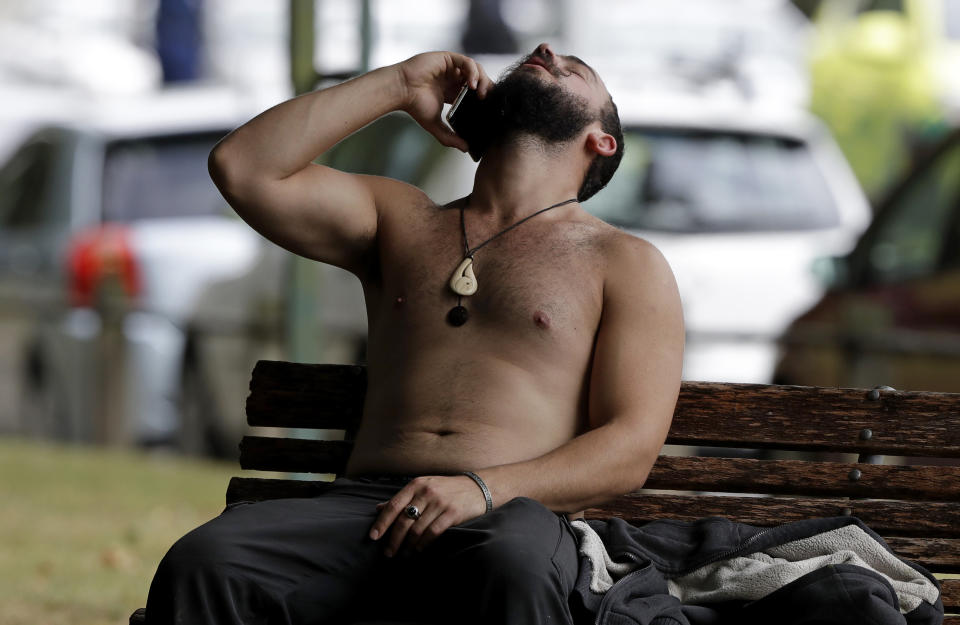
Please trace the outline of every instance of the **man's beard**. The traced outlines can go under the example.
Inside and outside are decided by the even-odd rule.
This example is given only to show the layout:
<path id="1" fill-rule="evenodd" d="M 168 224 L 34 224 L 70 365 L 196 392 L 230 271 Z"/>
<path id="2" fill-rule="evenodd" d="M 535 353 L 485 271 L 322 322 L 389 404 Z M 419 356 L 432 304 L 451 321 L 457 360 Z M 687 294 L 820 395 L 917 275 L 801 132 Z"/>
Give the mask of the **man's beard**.
<path id="1" fill-rule="evenodd" d="M 535 73 L 542 70 L 520 68 L 526 58 L 509 69 L 484 98 L 476 103 L 479 123 L 471 129 L 474 136 L 465 137 L 470 145 L 471 154 L 482 155 L 488 147 L 502 144 L 521 138 L 528 137 L 549 145 L 558 145 L 572 140 L 584 130 L 596 117 L 591 114 L 588 102 L 582 97 L 564 90 L 559 84 L 546 82 Z M 556 67 L 549 70 L 554 75 L 560 72 Z"/>
<path id="2" fill-rule="evenodd" d="M 579 95 L 566 91 L 558 84 L 544 81 L 537 75 L 541 70 L 522 69 L 515 67 L 498 81 L 487 97 L 499 123 L 495 127 L 494 142 L 506 140 L 519 135 L 525 135 L 540 139 L 547 143 L 558 144 L 573 140 L 593 119 L 587 101 Z M 551 73 L 559 72 L 554 68 Z"/>

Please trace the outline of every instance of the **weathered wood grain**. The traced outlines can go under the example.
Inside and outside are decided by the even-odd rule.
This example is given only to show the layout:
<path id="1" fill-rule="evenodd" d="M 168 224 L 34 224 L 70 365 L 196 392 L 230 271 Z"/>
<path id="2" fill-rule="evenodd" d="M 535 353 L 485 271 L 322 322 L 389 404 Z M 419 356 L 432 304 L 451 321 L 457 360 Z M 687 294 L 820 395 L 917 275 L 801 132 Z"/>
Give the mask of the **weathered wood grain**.
<path id="1" fill-rule="evenodd" d="M 960 467 L 945 467 L 853 464 L 787 460 L 763 460 L 707 457 L 660 456 L 645 486 L 655 489 L 712 491 L 722 492 L 809 495 L 837 495 L 853 497 L 939 501 L 960 501 Z M 338 441 L 324 441 L 261 437 L 245 437 L 241 445 L 240 464 L 244 469 L 306 473 L 343 473 L 350 451 L 350 443 Z"/>
<path id="2" fill-rule="evenodd" d="M 334 429 L 352 430 L 358 425 L 361 417 L 367 377 L 365 367 L 341 365 L 313 365 L 261 360 L 255 365 L 250 384 L 250 392 L 246 404 L 247 423 L 252 426 Z"/>
<path id="3" fill-rule="evenodd" d="M 229 483 L 226 494 L 226 505 L 242 501 L 249 501 L 253 502 L 286 498 L 314 497 L 323 493 L 329 488 L 330 482 L 316 480 L 282 479 L 242 477 L 232 477 Z"/>
<path id="4" fill-rule="evenodd" d="M 908 465 L 879 465 L 791 460 L 762 460 L 752 459 L 662 455 L 653 468 L 645 486 L 649 488 L 658 489 L 751 493 L 846 496 L 852 497 L 941 501 L 960 501 L 960 466 L 941 467 Z"/>
<path id="5" fill-rule="evenodd" d="M 609 516 L 619 516 L 632 523 L 638 523 L 665 518 L 692 520 L 708 516 L 723 516 L 753 525 L 772 526 L 803 519 L 851 514 L 858 517 L 878 533 L 914 537 L 934 537 L 953 538 L 960 537 L 960 503 L 930 502 L 911 502 L 833 498 L 743 497 L 738 496 L 680 495 L 638 493 L 620 497 L 604 505 L 602 509 L 590 509 L 585 512 L 589 518 L 603 518 Z"/>
<path id="6" fill-rule="evenodd" d="M 343 473 L 353 444 L 347 441 L 329 441 L 249 436 L 245 436 L 240 443 L 240 467 L 245 470 L 273 471 L 299 473 Z"/>
<path id="7" fill-rule="evenodd" d="M 960 611 L 960 579 L 951 579 L 947 580 L 941 580 L 941 599 L 944 605 L 946 611 L 955 613 Z M 958 617 L 955 622 L 960 624 L 960 617 Z M 950 622 L 945 620 L 944 623 Z"/>
<path id="8" fill-rule="evenodd" d="M 260 360 L 255 364 L 250 383 L 250 391 L 267 390 L 280 390 L 296 392 L 313 392 L 342 389 L 345 395 L 350 394 L 361 402 L 365 391 L 367 378 L 366 367 L 357 365 L 327 364 L 309 364 L 280 361 Z"/>
<path id="9" fill-rule="evenodd" d="M 877 392 L 877 399 L 867 390 L 770 385 L 688 382 L 683 385 L 668 442 L 681 444 L 840 451 L 856 453 L 949 457 L 960 457 L 960 394 L 892 391 Z"/>
<path id="10" fill-rule="evenodd" d="M 883 536 L 886 542 L 901 557 L 922 565 L 932 572 L 953 573 L 960 573 L 960 539 L 922 537 Z"/>
<path id="11" fill-rule="evenodd" d="M 960 394 L 893 391 L 875 392 L 876 400 L 868 390 L 724 383 L 683 382 L 668 443 L 710 446 L 773 448 L 879 454 L 960 458 Z M 313 427 L 331 428 L 337 414 L 349 421 L 360 416 L 367 375 L 362 367 L 342 365 L 311 365 L 266 361 L 258 362 L 251 385 L 252 424 L 302 428 Z"/>

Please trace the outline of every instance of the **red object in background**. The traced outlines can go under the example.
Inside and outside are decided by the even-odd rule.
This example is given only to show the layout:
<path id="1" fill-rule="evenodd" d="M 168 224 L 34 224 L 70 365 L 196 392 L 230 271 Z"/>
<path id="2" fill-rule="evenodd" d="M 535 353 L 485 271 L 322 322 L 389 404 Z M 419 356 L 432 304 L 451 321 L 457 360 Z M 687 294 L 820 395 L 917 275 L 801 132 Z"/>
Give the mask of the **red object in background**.
<path id="1" fill-rule="evenodd" d="M 116 279 L 122 287 L 123 293 L 131 298 L 137 296 L 141 289 L 141 280 L 138 265 L 130 244 L 129 227 L 119 224 L 105 224 L 98 227 L 82 231 L 76 235 L 70 243 L 67 254 L 70 301 L 73 306 L 89 306 L 93 304 L 98 289 L 105 280 Z"/>

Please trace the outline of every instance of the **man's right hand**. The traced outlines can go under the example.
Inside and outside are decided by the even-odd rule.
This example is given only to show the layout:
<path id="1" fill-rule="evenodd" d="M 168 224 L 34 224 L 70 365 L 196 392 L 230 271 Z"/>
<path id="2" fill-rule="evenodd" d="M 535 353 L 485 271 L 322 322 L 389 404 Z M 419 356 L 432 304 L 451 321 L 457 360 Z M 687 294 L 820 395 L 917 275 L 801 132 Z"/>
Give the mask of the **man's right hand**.
<path id="1" fill-rule="evenodd" d="M 468 56 L 451 52 L 429 52 L 415 56 L 397 65 L 404 87 L 403 108 L 414 120 L 435 137 L 443 145 L 467 151 L 467 143 L 447 126 L 442 119 L 443 104 L 453 102 L 464 84 L 476 90 L 479 98 L 484 99 L 493 83 L 479 64 Z"/>

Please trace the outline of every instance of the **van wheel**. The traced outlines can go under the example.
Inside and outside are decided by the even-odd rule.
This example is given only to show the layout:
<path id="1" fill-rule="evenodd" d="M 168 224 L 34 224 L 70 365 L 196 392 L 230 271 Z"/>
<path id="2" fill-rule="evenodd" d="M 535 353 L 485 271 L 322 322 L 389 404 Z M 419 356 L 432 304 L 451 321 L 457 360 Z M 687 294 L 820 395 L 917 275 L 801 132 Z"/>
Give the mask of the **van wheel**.
<path id="1" fill-rule="evenodd" d="M 30 351 L 25 360 L 22 377 L 23 381 L 18 413 L 20 421 L 19 431 L 26 436 L 39 439 L 65 441 L 71 440 L 72 429 L 70 426 L 67 402 L 63 388 L 56 384 L 48 365 L 43 361 L 36 349 Z"/>
<path id="2" fill-rule="evenodd" d="M 178 450 L 185 454 L 197 456 L 205 456 L 211 454 L 209 426 L 212 407 L 212 402 L 196 361 L 191 358 L 185 364 L 182 370 L 180 404 L 180 425 L 176 441 Z"/>
<path id="3" fill-rule="evenodd" d="M 176 447 L 183 453 L 191 455 L 236 459 L 236 440 L 228 445 L 224 443 L 224 438 L 217 429 L 217 408 L 208 382 L 195 355 L 188 358 L 182 370 L 180 404 L 180 426 Z"/>

